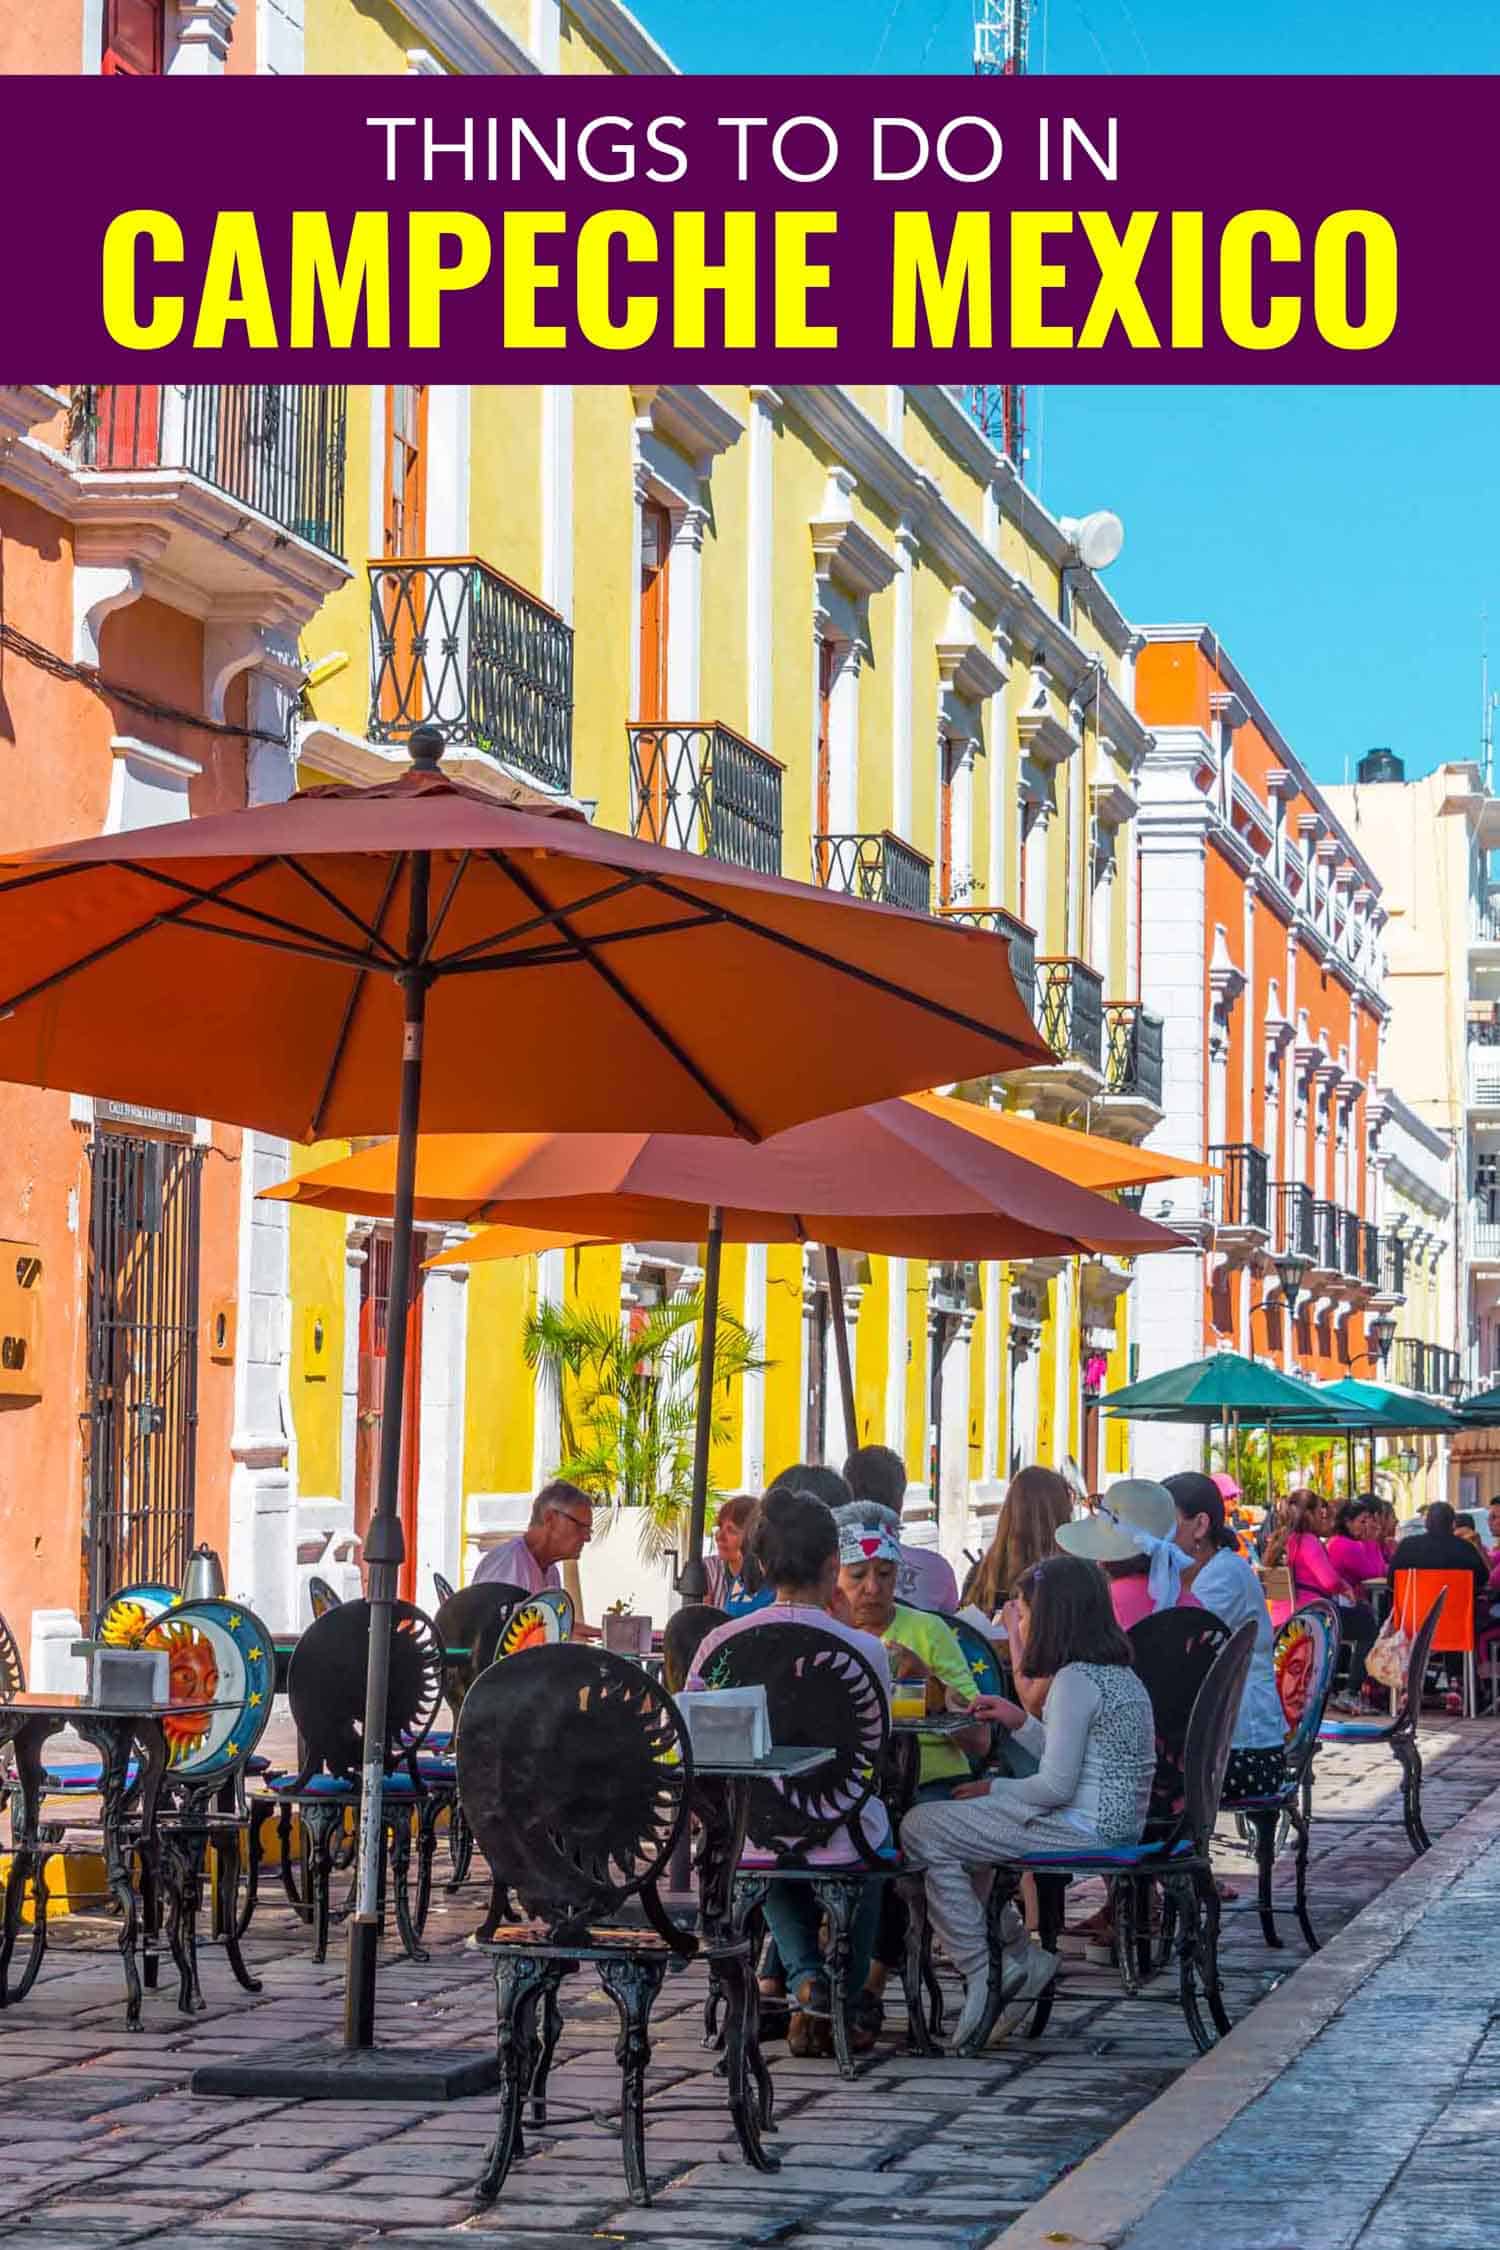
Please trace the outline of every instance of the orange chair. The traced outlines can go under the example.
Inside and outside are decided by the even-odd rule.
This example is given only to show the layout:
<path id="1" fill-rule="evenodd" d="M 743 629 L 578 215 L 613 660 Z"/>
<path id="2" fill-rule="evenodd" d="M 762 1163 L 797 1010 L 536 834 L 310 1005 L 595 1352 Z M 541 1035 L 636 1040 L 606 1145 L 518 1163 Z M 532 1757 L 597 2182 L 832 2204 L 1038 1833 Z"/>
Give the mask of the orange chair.
<path id="1" fill-rule="evenodd" d="M 1396 1571 L 1394 1583 L 1394 1612 L 1400 1628 L 1412 1637 L 1432 1609 L 1441 1591 L 1448 1595 L 1430 1648 L 1433 1654 L 1460 1654 L 1464 1659 L 1464 1695 L 1466 1716 L 1474 1717 L 1477 1709 L 1475 1593 L 1477 1581 L 1471 1572 L 1460 1570 L 1413 1569 Z"/>

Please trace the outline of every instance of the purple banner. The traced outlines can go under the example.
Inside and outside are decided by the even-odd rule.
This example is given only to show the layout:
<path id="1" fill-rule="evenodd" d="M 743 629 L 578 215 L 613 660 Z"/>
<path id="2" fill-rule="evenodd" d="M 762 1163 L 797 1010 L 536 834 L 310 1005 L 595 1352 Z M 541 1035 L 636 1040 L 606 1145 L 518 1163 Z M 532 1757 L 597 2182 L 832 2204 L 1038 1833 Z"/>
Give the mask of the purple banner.
<path id="1" fill-rule="evenodd" d="M 1440 382 L 1500 379 L 1500 309 L 1478 259 L 1500 115 L 1500 80 L 1445 78 L 598 79 L 383 78 L 0 80 L 0 195 L 11 214 L 0 378 L 546 380 Z"/>

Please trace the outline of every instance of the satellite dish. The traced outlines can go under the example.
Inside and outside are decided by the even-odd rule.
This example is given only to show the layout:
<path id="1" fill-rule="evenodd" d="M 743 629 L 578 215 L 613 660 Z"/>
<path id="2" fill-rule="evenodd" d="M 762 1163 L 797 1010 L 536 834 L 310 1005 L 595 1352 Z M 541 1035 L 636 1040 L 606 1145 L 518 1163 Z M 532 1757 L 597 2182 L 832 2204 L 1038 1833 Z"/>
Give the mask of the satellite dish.
<path id="1" fill-rule="evenodd" d="M 1125 535 L 1122 520 L 1113 511 L 1099 510 L 1079 519 L 1066 517 L 1061 520 L 1060 528 L 1073 547 L 1081 563 L 1092 570 L 1101 570 L 1115 563 L 1123 549 Z"/>

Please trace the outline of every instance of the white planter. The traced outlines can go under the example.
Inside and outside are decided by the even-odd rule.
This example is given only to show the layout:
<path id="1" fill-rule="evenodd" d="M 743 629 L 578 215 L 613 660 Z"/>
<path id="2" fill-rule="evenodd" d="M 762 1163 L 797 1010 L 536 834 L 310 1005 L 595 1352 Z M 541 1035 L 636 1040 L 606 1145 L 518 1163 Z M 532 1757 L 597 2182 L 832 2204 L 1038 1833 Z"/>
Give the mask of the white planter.
<path id="1" fill-rule="evenodd" d="M 627 1600 L 633 1612 L 650 1615 L 659 1626 L 679 1604 L 673 1588 L 670 1563 L 647 1561 L 640 1552 L 639 1535 L 643 1518 L 638 1510 L 620 1510 L 606 1531 L 604 1517 L 579 1562 L 584 1617 L 588 1622 L 600 1625 L 611 1603 Z"/>

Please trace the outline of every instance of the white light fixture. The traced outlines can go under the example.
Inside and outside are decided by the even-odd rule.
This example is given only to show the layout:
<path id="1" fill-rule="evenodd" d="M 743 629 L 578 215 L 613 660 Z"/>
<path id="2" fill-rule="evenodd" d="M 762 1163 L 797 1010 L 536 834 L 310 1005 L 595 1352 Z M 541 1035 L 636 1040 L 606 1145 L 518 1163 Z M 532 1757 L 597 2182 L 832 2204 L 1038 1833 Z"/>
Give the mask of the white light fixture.
<path id="1" fill-rule="evenodd" d="M 1099 510 L 1079 519 L 1067 517 L 1060 518 L 1060 529 L 1072 547 L 1080 563 L 1092 570 L 1102 570 L 1113 564 L 1122 552 L 1125 536 L 1122 520 L 1113 511 Z"/>

